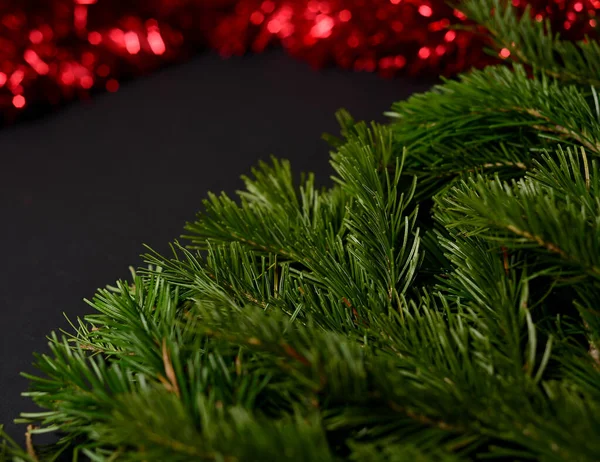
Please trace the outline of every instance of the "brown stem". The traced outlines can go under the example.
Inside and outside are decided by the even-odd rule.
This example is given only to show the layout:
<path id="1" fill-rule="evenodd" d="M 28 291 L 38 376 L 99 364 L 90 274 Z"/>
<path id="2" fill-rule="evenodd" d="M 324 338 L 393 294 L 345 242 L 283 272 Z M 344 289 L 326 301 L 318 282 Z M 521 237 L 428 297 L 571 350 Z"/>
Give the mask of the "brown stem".
<path id="1" fill-rule="evenodd" d="M 388 404 L 394 411 L 405 414 L 412 419 L 424 425 L 438 428 L 446 431 L 450 431 L 460 433 L 466 430 L 460 426 L 455 426 L 448 423 L 442 420 L 435 420 L 421 414 L 419 414 L 412 410 L 402 406 L 392 401 L 389 401 Z"/>
<path id="2" fill-rule="evenodd" d="M 35 451 L 34 446 L 32 440 L 32 430 L 35 428 L 31 424 L 27 426 L 27 430 L 25 434 L 26 440 L 26 447 L 27 453 L 33 460 L 37 461 L 39 460 Z"/>
<path id="3" fill-rule="evenodd" d="M 525 230 L 523 230 L 513 225 L 506 225 L 505 228 L 517 235 L 525 238 L 535 242 L 542 247 L 553 253 L 560 255 L 563 259 L 573 261 L 577 261 L 558 246 L 550 242 L 546 241 L 540 236 L 535 235 Z M 596 275 L 600 275 L 600 268 L 594 266 L 588 267 L 583 267 Z"/>
<path id="4" fill-rule="evenodd" d="M 180 399 L 180 392 L 175 372 L 173 366 L 169 351 L 167 347 L 166 339 L 163 339 L 162 346 L 162 356 L 165 372 L 167 379 L 159 375 L 159 379 L 165 386 L 168 390 L 173 392 Z"/>

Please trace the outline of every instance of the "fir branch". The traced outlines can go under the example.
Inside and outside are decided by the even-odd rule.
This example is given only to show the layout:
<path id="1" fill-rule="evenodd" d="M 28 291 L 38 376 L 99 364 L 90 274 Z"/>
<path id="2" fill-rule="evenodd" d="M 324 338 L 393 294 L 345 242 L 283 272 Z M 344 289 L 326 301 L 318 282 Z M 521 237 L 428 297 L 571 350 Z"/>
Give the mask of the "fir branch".
<path id="1" fill-rule="evenodd" d="M 312 174 L 295 183 L 289 163 L 274 159 L 255 168 L 237 197 L 210 195 L 196 221 L 186 226 L 190 246 L 175 245 L 169 258 L 150 251 L 145 260 L 151 265 L 112 287 L 100 290 L 89 303 L 96 313 L 72 322 L 72 331 L 50 336 L 50 353 L 38 357 L 28 396 L 47 411 L 23 414 L 20 422 L 35 426 L 29 434 L 59 430 L 63 436 L 53 452 L 70 451 L 101 461 L 373 460 L 462 460 L 486 457 L 551 461 L 593 461 L 600 452 L 600 393 L 596 355 L 600 335 L 600 284 L 599 115 L 596 92 L 580 86 L 597 75 L 597 46 L 569 45 L 495 0 L 468 0 L 474 18 L 515 40 L 515 55 L 538 69 L 529 75 L 523 66 L 487 68 L 461 77 L 393 106 L 396 121 L 389 127 L 357 123 L 345 112 L 338 113 L 344 139 L 333 141 L 334 188 L 317 190 Z M 25 451 L 6 439 L 0 453 L 30 462 L 55 457 L 31 443 Z M 494 15 L 480 12 L 491 5 L 497 9 Z"/>
<path id="2" fill-rule="evenodd" d="M 586 93 L 576 85 L 564 85 L 552 79 L 536 75 L 530 78 L 523 67 L 515 65 L 513 69 L 500 66 L 491 67 L 460 76 L 460 81 L 449 81 L 437 86 L 430 92 L 413 96 L 404 102 L 396 103 L 388 114 L 395 119 L 393 126 L 397 141 L 407 146 L 423 167 L 433 167 L 441 162 L 428 158 L 427 152 L 443 153 L 455 162 L 460 161 L 466 147 L 469 161 L 479 155 L 469 150 L 486 148 L 487 144 L 514 143 L 518 146 L 532 147 L 531 135 L 541 136 L 536 132 L 542 130 L 552 134 L 557 138 L 583 145 L 594 155 L 600 155 L 600 141 L 598 118 L 589 101 Z M 496 155 L 485 161 L 479 161 L 474 165 L 493 164 L 500 161 Z M 526 158 L 516 162 L 509 158 L 507 162 L 528 164 Z"/>
<path id="3" fill-rule="evenodd" d="M 589 156 L 600 155 L 600 126 L 595 101 L 586 90 L 574 85 L 566 85 L 538 73 L 530 77 L 522 66 L 516 65 L 513 69 L 500 66 L 492 67 L 460 76 L 458 81 L 448 81 L 429 92 L 413 96 L 406 101 L 396 103 L 387 114 L 391 117 L 396 146 L 402 146 L 408 150 L 404 174 L 418 177 L 420 186 L 415 193 L 415 199 L 421 201 L 445 190 L 452 181 L 478 171 L 484 175 L 497 174 L 504 179 L 521 177 L 529 169 L 543 148 L 552 148 L 561 142 L 585 147 Z"/>
<path id="4" fill-rule="evenodd" d="M 555 255 L 572 267 L 569 271 L 561 264 L 560 275 L 574 275 L 584 273 L 596 278 L 600 278 L 600 234 L 599 207 L 590 190 L 581 196 L 570 195 L 568 189 L 548 188 L 531 177 L 510 185 L 497 180 L 489 181 L 481 176 L 458 184 L 451 192 L 436 199 L 440 211 L 437 215 L 448 227 L 455 227 L 471 235 L 477 235 L 510 247 L 536 249 L 550 255 Z M 553 160 L 545 157 L 550 167 L 541 167 L 538 176 L 546 177 L 559 168 Z M 580 204 L 585 203 L 597 212 L 588 216 Z M 570 171 L 579 178 L 579 184 L 586 183 L 581 172 Z"/>
<path id="5" fill-rule="evenodd" d="M 561 39 L 559 35 L 552 32 L 549 19 L 543 22 L 534 20 L 530 5 L 519 15 L 511 3 L 503 0 L 465 0 L 456 4 L 457 8 L 480 25 L 486 28 L 494 42 L 497 50 L 505 49 L 509 50 L 511 59 L 530 66 L 543 72 L 550 77 L 577 84 L 596 87 L 600 86 L 600 47 L 596 41 L 586 40 L 575 42 Z"/>

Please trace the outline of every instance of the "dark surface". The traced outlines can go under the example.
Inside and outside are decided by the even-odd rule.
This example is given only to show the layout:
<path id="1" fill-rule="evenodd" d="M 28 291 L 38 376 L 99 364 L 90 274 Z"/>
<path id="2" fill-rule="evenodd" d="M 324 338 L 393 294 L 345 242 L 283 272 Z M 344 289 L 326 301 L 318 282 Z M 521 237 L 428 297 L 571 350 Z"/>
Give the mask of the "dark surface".
<path id="1" fill-rule="evenodd" d="M 279 52 L 224 61 L 210 54 L 123 86 L 117 94 L 103 94 L 89 102 L 77 103 L 41 119 L 0 130 L 0 244 L 1 248 L 0 309 L 0 423 L 5 423 L 10 434 L 22 443 L 24 427 L 11 424 L 18 413 L 36 408 L 19 394 L 27 387 L 27 381 L 19 376 L 19 371 L 31 371 L 32 352 L 45 350 L 47 333 L 58 327 L 67 327 L 63 312 L 72 317 L 90 312 L 82 298 L 91 298 L 96 288 L 129 276 L 128 265 L 140 266 L 144 243 L 164 253 L 168 242 L 178 237 L 185 222 L 193 218 L 208 190 L 232 192 L 241 185 L 239 177 L 261 158 L 266 159 L 272 154 L 290 159 L 295 170 L 313 170 L 324 185 L 329 178 L 328 147 L 320 138 L 323 132 L 338 133 L 334 111 L 345 106 L 358 119 L 382 119 L 391 102 L 428 88 L 432 81 L 384 80 L 376 76 L 333 70 L 317 72 Z"/>

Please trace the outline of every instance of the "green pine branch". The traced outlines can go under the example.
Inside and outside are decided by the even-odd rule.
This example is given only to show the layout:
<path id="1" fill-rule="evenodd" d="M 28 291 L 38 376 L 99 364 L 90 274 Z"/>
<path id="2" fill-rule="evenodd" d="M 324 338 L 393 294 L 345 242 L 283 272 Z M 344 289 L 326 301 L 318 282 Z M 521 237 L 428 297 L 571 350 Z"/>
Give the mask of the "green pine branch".
<path id="1" fill-rule="evenodd" d="M 458 81 L 449 80 L 427 93 L 415 95 L 394 105 L 389 113 L 393 121 L 392 129 L 398 146 L 405 146 L 409 154 L 406 163 L 406 172 L 419 178 L 419 184 L 423 186 L 421 198 L 429 197 L 444 188 L 450 181 L 478 172 L 486 175 L 496 173 L 504 178 L 519 177 L 531 168 L 541 149 L 552 149 L 558 144 L 583 146 L 591 157 L 600 155 L 600 113 L 594 103 L 595 89 L 592 94 L 576 85 L 566 85 L 542 75 L 530 77 L 522 66 L 517 65 L 513 68 L 492 67 L 462 75 Z"/>
<path id="2" fill-rule="evenodd" d="M 466 235 L 476 235 L 488 240 L 501 243 L 506 247 L 530 249 L 545 255 L 549 264 L 555 265 L 555 260 L 562 262 L 552 271 L 564 278 L 588 276 L 600 279 L 600 204 L 596 201 L 597 193 L 585 177 L 590 173 L 582 171 L 572 152 L 568 151 L 568 156 L 560 151 L 561 165 L 546 155 L 545 160 L 548 164 L 539 164 L 539 170 L 532 175 L 511 184 L 479 176 L 460 182 L 447 194 L 437 199 L 438 217 L 448 227 L 456 228 Z M 583 153 L 584 164 L 587 165 L 587 158 Z M 572 182 L 568 182 L 571 175 L 575 177 Z M 546 179 L 543 184 L 537 178 Z M 595 161 L 592 168 L 597 172 Z M 554 183 L 550 188 L 546 182 Z M 561 166 L 566 169 L 559 172 Z"/>
<path id="3" fill-rule="evenodd" d="M 499 0 L 469 0 L 461 7 L 490 31 L 499 47 L 507 47 L 520 64 L 474 71 L 393 106 L 391 125 L 357 123 L 347 112 L 339 112 L 342 138 L 329 137 L 332 147 L 333 187 L 317 189 L 313 175 L 304 175 L 297 183 L 288 162 L 274 159 L 255 168 L 236 197 L 210 194 L 196 220 L 186 226 L 185 241 L 173 243 L 171 256 L 148 250 L 145 268 L 132 272 L 131 279 L 100 290 L 88 302 L 94 313 L 75 320 L 68 331 L 50 334 L 50 353 L 37 356 L 28 396 L 43 409 L 18 419 L 29 426 L 23 447 L 3 434 L 0 458 L 24 462 L 54 460 L 63 452 L 95 461 L 221 461 L 272 460 L 461 461 L 487 459 L 593 462 L 600 452 L 600 315 L 596 305 L 600 295 L 599 113 L 595 86 L 599 67 L 598 44 L 571 44 Z M 47 449 L 35 444 L 37 433 L 57 432 L 61 440 Z"/>
<path id="4" fill-rule="evenodd" d="M 597 41 L 585 40 L 575 42 L 561 39 L 560 34 L 552 32 L 549 19 L 539 21 L 535 19 L 529 4 L 520 16 L 511 3 L 500 0 L 463 0 L 455 6 L 479 25 L 485 27 L 496 48 L 496 53 L 503 49 L 509 50 L 511 59 L 539 70 L 548 76 L 567 82 L 596 87 L 600 86 L 600 47 Z"/>

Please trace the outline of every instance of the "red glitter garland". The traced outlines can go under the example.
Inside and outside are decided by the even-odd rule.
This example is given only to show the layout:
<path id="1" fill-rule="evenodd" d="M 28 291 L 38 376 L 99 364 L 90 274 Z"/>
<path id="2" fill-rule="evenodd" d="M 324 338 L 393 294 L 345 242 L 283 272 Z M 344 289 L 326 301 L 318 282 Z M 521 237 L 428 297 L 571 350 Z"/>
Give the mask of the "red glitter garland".
<path id="1" fill-rule="evenodd" d="M 377 71 L 386 76 L 393 76 L 399 72 L 411 74 L 452 74 L 471 67 L 487 64 L 493 59 L 483 53 L 482 41 L 469 32 L 447 29 L 451 25 L 464 21 L 463 15 L 438 0 L 131 0 L 0 0 L 0 109 L 10 118 L 33 104 L 54 104 L 76 97 L 86 97 L 95 89 L 117 90 L 121 79 L 147 72 L 166 63 L 182 60 L 198 50 L 209 47 L 217 50 L 224 56 L 238 55 L 248 52 L 260 52 L 272 45 L 280 45 L 292 55 L 305 59 L 315 66 L 335 65 L 360 71 Z M 550 17 L 555 29 L 568 38 L 577 39 L 596 32 L 596 15 L 600 8 L 600 0 L 511 1 L 519 8 L 531 3 L 536 18 Z"/>

